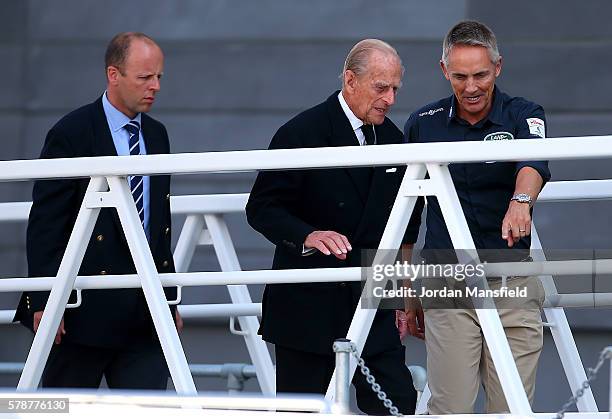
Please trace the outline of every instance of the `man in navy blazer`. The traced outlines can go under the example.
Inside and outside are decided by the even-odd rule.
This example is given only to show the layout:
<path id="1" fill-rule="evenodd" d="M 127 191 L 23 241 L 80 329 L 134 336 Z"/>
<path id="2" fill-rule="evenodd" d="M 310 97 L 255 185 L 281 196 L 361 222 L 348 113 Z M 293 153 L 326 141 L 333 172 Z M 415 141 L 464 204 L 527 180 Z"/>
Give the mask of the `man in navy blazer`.
<path id="1" fill-rule="evenodd" d="M 246 209 L 249 224 L 276 245 L 273 263 L 273 269 L 354 267 L 362 266 L 361 251 L 378 247 L 404 172 L 402 168 L 375 167 L 260 172 L 251 192 Z M 265 340 L 275 344 L 277 393 L 325 393 L 334 369 L 333 340 L 345 337 L 361 294 L 360 283 L 339 283 L 268 284 L 264 290 L 261 332 Z M 270 149 L 333 147 L 402 143 L 402 133 L 385 115 L 394 103 L 403 72 L 400 57 L 391 46 L 379 40 L 364 40 L 355 45 L 348 55 L 344 66 L 342 90 L 334 92 L 326 101 L 297 115 L 278 130 L 270 143 Z M 416 396 L 410 374 L 405 365 L 404 352 L 394 324 L 394 312 L 380 310 L 375 319 L 364 350 L 366 362 L 383 389 L 404 414 L 414 413 Z M 372 391 L 361 374 L 357 371 L 354 381 L 359 409 L 368 414 L 385 415 L 388 411 Z M 404 242 L 412 243 L 411 237 L 406 236 Z"/>
<path id="2" fill-rule="evenodd" d="M 141 289 L 83 290 L 81 306 L 66 309 L 43 374 L 42 387 L 99 387 L 103 375 L 109 388 L 162 389 L 167 388 L 168 370 L 143 293 Z M 106 53 L 107 90 L 99 99 L 66 115 L 48 132 L 40 158 L 56 158 L 169 153 L 169 141 L 165 126 L 147 115 L 160 88 L 160 81 L 163 71 L 163 54 L 159 46 L 149 37 L 140 33 L 127 32 L 116 35 L 109 44 Z M 89 179 L 37 180 L 33 190 L 33 205 L 30 212 L 27 233 L 28 274 L 32 277 L 56 275 L 88 184 Z M 133 193 L 158 272 L 175 272 L 170 245 L 170 176 L 145 176 L 138 178 Z M 136 270 L 115 209 L 102 208 L 87 247 L 78 275 L 130 274 Z M 24 292 L 15 317 L 33 331 L 37 331 L 49 292 Z M 167 298 L 174 299 L 175 290 L 166 290 Z"/>

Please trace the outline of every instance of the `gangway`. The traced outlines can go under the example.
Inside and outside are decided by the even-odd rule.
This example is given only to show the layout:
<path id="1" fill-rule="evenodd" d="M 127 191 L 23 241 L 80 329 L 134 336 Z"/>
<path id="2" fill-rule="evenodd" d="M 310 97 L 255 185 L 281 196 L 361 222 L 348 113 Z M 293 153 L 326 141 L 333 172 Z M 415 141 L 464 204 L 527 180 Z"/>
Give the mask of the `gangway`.
<path id="1" fill-rule="evenodd" d="M 162 286 L 176 285 L 184 286 L 220 283 L 233 285 L 250 283 L 331 281 L 360 280 L 360 269 L 354 268 L 305 270 L 159 274 L 155 270 L 142 229 L 138 229 L 137 214 L 124 176 L 143 174 L 185 174 L 189 173 L 292 169 L 384 165 L 409 165 L 379 248 L 397 248 L 418 196 L 437 195 L 456 249 L 475 249 L 447 168 L 448 163 L 459 162 L 573 159 L 612 157 L 611 137 L 583 137 L 579 139 L 564 138 L 551 141 L 523 140 L 506 143 L 459 142 L 455 143 L 371 146 L 366 150 L 361 147 L 181 154 L 162 156 L 99 157 L 89 158 L 0 162 L 0 181 L 8 181 L 63 177 L 92 177 L 91 181 L 57 277 L 2 280 L 2 289 L 52 289 L 40 329 L 36 336 L 19 386 L 23 389 L 32 387 L 40 377 L 41 364 L 46 358 L 54 332 L 72 287 L 93 288 L 108 286 L 96 284 L 97 277 L 75 277 L 83 254 L 76 244 L 90 236 L 100 207 L 116 207 L 126 235 L 139 275 L 122 275 L 114 286 L 142 286 L 167 359 L 173 380 L 179 394 L 194 394 L 193 380 L 188 376 L 185 359 L 172 324 L 170 313 L 162 298 Z M 511 412 L 515 414 L 532 414 L 496 312 L 478 309 L 478 314 L 486 341 L 490 348 Z M 373 318 L 373 310 L 357 310 L 348 335 L 361 351 Z M 332 378 L 328 399 L 334 399 Z M 356 365 L 351 361 L 351 375 Z M 424 179 L 427 170 L 431 179 Z"/>

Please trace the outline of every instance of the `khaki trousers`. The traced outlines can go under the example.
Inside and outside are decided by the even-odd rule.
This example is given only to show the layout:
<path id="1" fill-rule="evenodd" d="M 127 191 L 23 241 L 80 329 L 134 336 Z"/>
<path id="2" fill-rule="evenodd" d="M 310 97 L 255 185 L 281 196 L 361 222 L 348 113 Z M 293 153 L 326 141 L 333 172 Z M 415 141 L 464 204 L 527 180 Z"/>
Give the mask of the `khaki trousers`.
<path id="1" fill-rule="evenodd" d="M 425 332 L 426 336 L 428 384 L 431 392 L 431 397 L 428 403 L 428 414 L 472 414 L 480 383 L 482 383 L 486 394 L 486 413 L 497 413 L 508 412 L 508 407 L 490 353 L 483 336 L 475 310 L 468 308 L 425 308 Z M 543 334 L 540 309 L 544 300 L 544 291 L 538 277 L 518 277 L 507 280 L 507 287 L 518 289 L 526 286 L 529 297 L 518 302 L 511 298 L 494 299 L 506 335 L 520 376 L 530 402 L 533 403 L 537 365 L 543 342 Z M 490 281 L 489 288 L 494 289 L 501 287 L 501 281 Z"/>

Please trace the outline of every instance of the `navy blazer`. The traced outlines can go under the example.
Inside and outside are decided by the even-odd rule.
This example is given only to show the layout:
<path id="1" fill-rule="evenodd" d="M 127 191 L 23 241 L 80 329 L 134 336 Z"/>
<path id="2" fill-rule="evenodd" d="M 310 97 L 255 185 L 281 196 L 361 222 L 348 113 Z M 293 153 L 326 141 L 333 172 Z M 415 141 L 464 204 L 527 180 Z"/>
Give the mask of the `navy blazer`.
<path id="1" fill-rule="evenodd" d="M 245 210 L 249 224 L 276 245 L 272 269 L 361 267 L 361 249 L 377 249 L 406 167 L 388 171 L 388 167 L 369 168 L 344 168 L 259 172 Z M 260 332 L 265 340 L 279 345 L 308 352 L 324 354 L 332 353 L 333 340 L 346 335 L 361 293 L 360 283 L 285 284 L 266 285 L 263 298 L 263 314 Z M 340 105 L 336 91 L 324 102 L 300 114 L 281 127 L 273 137 L 269 149 L 357 146 L 359 142 Z M 332 230 L 347 236 L 353 248 L 345 261 L 317 252 L 310 256 L 301 256 L 302 246 L 308 234 L 316 230 Z M 374 321 L 365 350 L 365 354 L 374 354 L 394 348 L 400 344 L 392 310 L 380 310 Z M 402 133 L 388 118 L 376 127 L 377 144 L 402 143 Z"/>
<path id="2" fill-rule="evenodd" d="M 62 339 L 81 344 L 102 347 L 119 347 L 136 342 L 157 339 L 142 289 L 106 289 L 102 290 L 83 290 L 83 300 L 79 308 L 65 309 L 64 320 L 66 334 Z M 56 275 L 85 193 L 89 179 L 36 180 L 33 191 L 33 203 L 27 227 L 27 242 L 28 276 L 33 277 Z M 40 158 L 53 158 L 107 156 L 117 155 L 100 98 L 94 102 L 65 115 L 48 133 Z M 87 249 L 78 275 L 128 274 L 136 272 L 116 210 L 102 207 L 89 242 L 83 244 Z M 150 181 L 150 247 L 159 272 L 174 272 L 174 264 L 171 252 L 170 176 L 151 176 Z M 144 114 L 142 118 L 142 131 L 148 154 L 169 154 L 169 142 L 166 129 L 161 123 Z M 31 329 L 33 313 L 44 309 L 49 292 L 23 292 L 15 318 Z M 174 299 L 177 292 L 173 288 L 166 290 L 167 298 Z"/>

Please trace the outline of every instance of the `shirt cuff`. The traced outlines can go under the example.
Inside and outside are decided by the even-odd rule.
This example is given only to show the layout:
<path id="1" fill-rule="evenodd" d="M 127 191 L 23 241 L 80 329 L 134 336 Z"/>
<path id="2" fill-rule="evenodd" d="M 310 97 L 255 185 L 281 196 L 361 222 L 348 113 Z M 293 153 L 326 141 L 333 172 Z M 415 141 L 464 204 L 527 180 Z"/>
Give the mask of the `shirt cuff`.
<path id="1" fill-rule="evenodd" d="M 301 256 L 309 256 L 315 253 L 318 250 L 315 248 L 305 247 L 305 245 L 303 245 Z"/>

